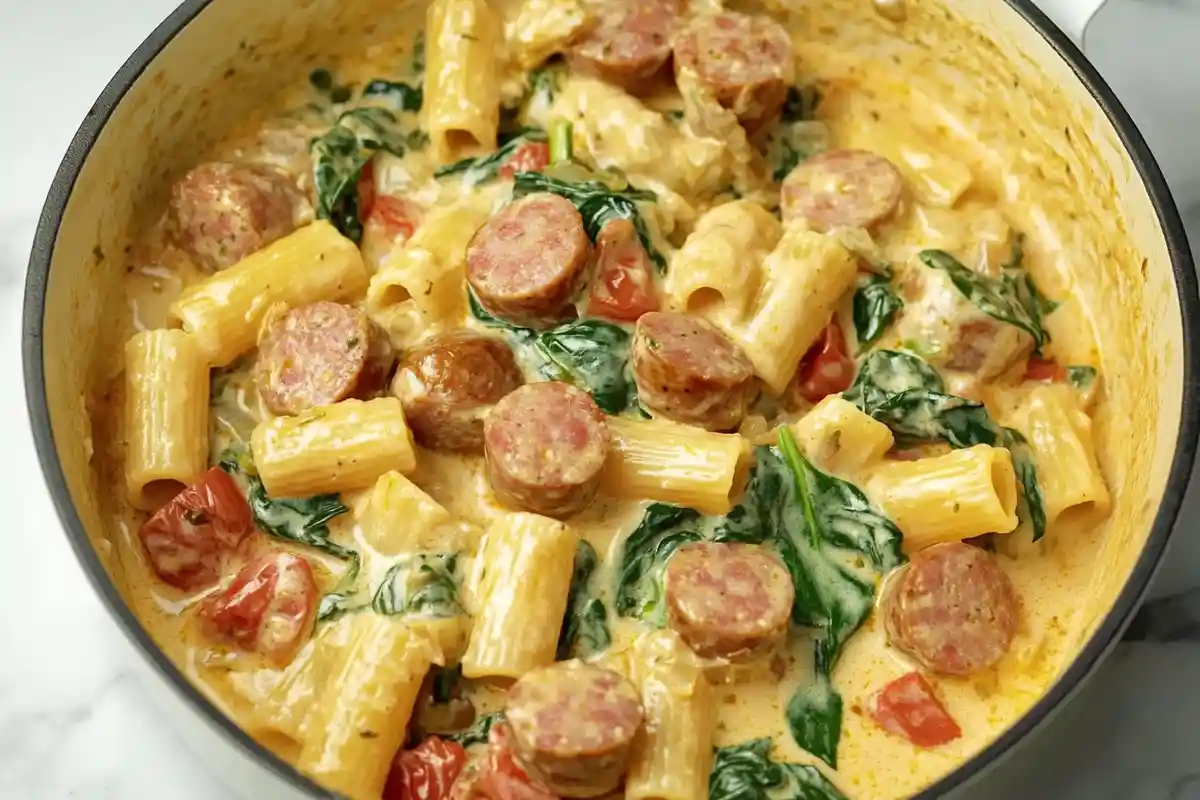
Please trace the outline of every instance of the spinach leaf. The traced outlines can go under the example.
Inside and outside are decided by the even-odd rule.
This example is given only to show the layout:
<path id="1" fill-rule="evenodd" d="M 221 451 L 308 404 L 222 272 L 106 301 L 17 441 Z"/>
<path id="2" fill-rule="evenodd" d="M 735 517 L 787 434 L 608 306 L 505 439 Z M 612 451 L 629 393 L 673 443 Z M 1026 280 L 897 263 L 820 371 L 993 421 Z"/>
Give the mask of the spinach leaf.
<path id="1" fill-rule="evenodd" d="M 411 70 L 414 75 L 419 77 L 423 77 L 426 66 L 426 44 L 425 33 L 423 30 L 417 32 L 414 37 L 411 58 Z"/>
<path id="2" fill-rule="evenodd" d="M 781 182 L 800 162 L 828 148 L 828 131 L 826 125 L 815 120 L 815 112 L 821 98 L 816 88 L 811 86 L 790 86 L 779 119 L 767 133 L 764 152 L 767 162 L 772 168 L 772 177 L 775 182 Z"/>
<path id="3" fill-rule="evenodd" d="M 709 781 L 709 800 L 847 800 L 843 794 L 814 766 L 774 761 L 771 757 L 771 739 L 761 738 L 722 748 L 717 748 Z"/>
<path id="4" fill-rule="evenodd" d="M 465 158 L 459 161 L 435 169 L 435 177 L 440 178 L 461 174 L 464 187 L 469 188 L 495 179 L 504 163 L 524 145 L 535 142 L 547 142 L 546 132 L 536 128 L 526 128 L 520 133 L 507 140 L 493 153 L 482 156 Z"/>
<path id="5" fill-rule="evenodd" d="M 457 558 L 455 554 L 420 554 L 401 561 L 389 568 L 373 596 L 371 607 L 377 613 L 385 615 L 413 615 L 436 618 L 454 617 L 464 613 L 458 599 Z"/>
<path id="6" fill-rule="evenodd" d="M 843 395 L 844 399 L 858 406 L 862 411 L 891 428 L 900 446 L 943 441 L 955 448 L 965 448 L 980 444 L 1008 448 L 1021 489 L 1018 517 L 1032 524 L 1034 541 L 1041 539 L 1045 532 L 1046 519 L 1043 499 L 1032 449 L 1018 431 L 997 425 L 982 403 L 944 393 L 943 379 L 927 364 L 912 354 L 883 350 L 870 353 L 863 361 L 854 383 Z"/>
<path id="7" fill-rule="evenodd" d="M 486 325 L 504 330 L 512 339 L 518 354 L 540 377 L 573 383 L 588 392 L 603 411 L 610 414 L 618 414 L 637 405 L 636 386 L 628 373 L 630 334 L 622 327 L 602 320 L 588 319 L 571 321 L 541 333 L 498 319 L 482 308 L 474 294 L 469 292 L 469 304 L 472 315 Z"/>
<path id="8" fill-rule="evenodd" d="M 860 279 L 852 303 L 853 318 L 860 347 L 865 347 L 874 343 L 886 330 L 903 306 L 903 302 L 892 287 L 889 279 L 880 275 L 871 274 Z"/>
<path id="9" fill-rule="evenodd" d="M 989 316 L 1024 330 L 1033 337 L 1037 352 L 1051 339 L 1043 326 L 1043 317 L 1057 306 L 1041 296 L 1028 273 L 1018 267 L 1008 267 L 1000 277 L 994 278 L 971 270 L 947 252 L 940 250 L 923 250 L 917 255 L 927 267 L 945 271 L 959 292 L 980 310 Z"/>
<path id="10" fill-rule="evenodd" d="M 464 747 L 469 747 L 473 745 L 487 742 L 490 731 L 497 723 L 504 721 L 504 715 L 502 711 L 495 711 L 478 717 L 470 727 L 456 734 L 443 735 L 442 738 L 455 742 Z"/>
<path id="11" fill-rule="evenodd" d="M 318 217 L 332 221 L 339 231 L 357 243 L 361 241 L 362 227 L 358 206 L 357 185 L 363 168 L 374 155 L 382 150 L 401 157 L 407 150 L 422 147 L 423 135 L 420 131 L 407 133 L 400 129 L 397 119 L 390 110 L 368 106 L 344 112 L 326 134 L 314 140 L 310 146 L 313 162 L 314 185 Z"/>
<path id="12" fill-rule="evenodd" d="M 533 193 L 548 192 L 559 195 L 572 202 L 582 217 L 589 237 L 593 243 L 605 224 L 614 219 L 623 218 L 631 220 L 647 253 L 660 271 L 665 271 L 667 263 L 661 252 L 655 247 L 644 219 L 638 207 L 637 202 L 657 202 L 657 197 L 653 192 L 628 186 L 621 189 L 615 189 L 597 180 L 570 182 L 536 172 L 518 172 L 515 177 L 513 193 L 514 199 Z"/>
<path id="13" fill-rule="evenodd" d="M 419 112 L 423 104 L 423 86 L 419 84 L 414 86 L 404 82 L 381 79 L 373 79 L 362 89 L 362 96 L 366 98 L 377 99 L 385 101 L 397 111 Z"/>
<path id="14" fill-rule="evenodd" d="M 586 658 L 611 646 L 611 636 L 608 626 L 606 609 L 601 599 L 593 594 L 590 587 L 598 562 L 598 556 L 593 546 L 585 540 L 580 540 L 575 557 L 567 611 L 564 617 L 557 648 L 556 659 L 561 661 L 571 658 L 573 653 Z"/>
<path id="15" fill-rule="evenodd" d="M 701 515 L 693 510 L 661 503 L 652 503 L 647 509 L 639 526 L 625 540 L 619 561 L 615 591 L 615 609 L 619 616 L 632 616 L 662 627 L 666 620 L 666 609 L 663 596 L 662 576 L 668 558 L 680 545 L 702 539 L 697 522 Z"/>
<path id="16" fill-rule="evenodd" d="M 526 99 L 532 104 L 548 107 L 556 98 L 567 72 L 563 60 L 555 58 L 529 72 L 526 80 L 527 84 Z"/>
<path id="17" fill-rule="evenodd" d="M 1066 371 L 1068 385 L 1075 389 L 1086 392 L 1091 390 L 1097 377 L 1098 373 L 1094 367 L 1086 366 L 1067 366 Z"/>

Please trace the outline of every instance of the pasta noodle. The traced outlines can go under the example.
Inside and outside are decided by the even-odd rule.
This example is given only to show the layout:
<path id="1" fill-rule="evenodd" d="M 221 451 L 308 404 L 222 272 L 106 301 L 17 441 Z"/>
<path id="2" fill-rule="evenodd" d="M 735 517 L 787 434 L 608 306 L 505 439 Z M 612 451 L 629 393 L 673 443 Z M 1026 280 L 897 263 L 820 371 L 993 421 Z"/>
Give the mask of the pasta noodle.
<path id="1" fill-rule="evenodd" d="M 686 425 L 660 420 L 643 420 L 614 417 L 607 420 L 611 438 L 611 450 L 602 478 L 602 488 L 612 496 L 633 499 L 648 499 L 690 507 L 712 515 L 729 512 L 748 465 L 748 443 L 740 435 L 714 433 Z"/>
<path id="2" fill-rule="evenodd" d="M 455 529 L 449 512 L 410 480 L 398 472 L 390 471 L 381 476 L 370 491 L 363 508 L 358 514 L 363 536 L 372 547 L 382 553 L 395 555 L 402 553 L 440 550 L 454 553 L 464 548 L 462 532 Z"/>
<path id="3" fill-rule="evenodd" d="M 873 471 L 865 487 L 866 493 L 902 531 L 905 551 L 913 552 L 940 542 L 956 541 L 993 532 L 1007 533 L 1017 526 L 1016 510 L 1018 493 L 1011 455 L 1007 449 L 977 445 L 938 456 L 905 462 L 887 462 Z"/>
<path id="4" fill-rule="evenodd" d="M 335 300 L 359 295 L 366 289 L 368 277 L 359 249 L 326 221 L 319 221 L 300 229 L 230 267 L 185 290 L 170 307 L 170 315 L 181 322 L 184 329 L 193 335 L 202 354 L 210 366 L 224 366 L 253 348 L 265 314 L 275 302 L 294 307 L 322 300 Z"/>
<path id="5" fill-rule="evenodd" d="M 645 634 L 634 643 L 630 657 L 631 673 L 642 694 L 645 722 L 634 743 L 633 758 L 626 781 L 625 796 L 628 800 L 702 800 L 707 798 L 716 722 L 713 693 L 699 661 L 673 631 L 661 630 Z"/>
<path id="6" fill-rule="evenodd" d="M 364 488 L 389 471 L 411 472 L 417 463 L 414 447 L 399 400 L 390 397 L 366 401 L 350 400 L 309 410 L 296 417 L 284 417 L 260 423 L 251 436 L 251 447 L 259 476 L 271 497 L 294 497 Z"/>
<path id="7" fill-rule="evenodd" d="M 130 503 L 138 509 L 155 509 L 167 502 L 184 487 L 198 479 L 207 467 L 209 376 L 207 365 L 194 337 L 178 330 L 153 330 L 135 334 L 125 346 L 127 448 L 125 462 L 125 482 Z"/>
<path id="8" fill-rule="evenodd" d="M 537 67 L 554 54 L 563 50 L 565 45 L 577 36 L 589 22 L 588 15 L 579 0 L 520 0 L 508 6 L 505 23 L 505 37 L 511 59 L 522 69 L 527 70 Z"/>
<path id="9" fill-rule="evenodd" d="M 486 0 L 434 0 L 427 10 L 425 91 L 423 109 L 425 126 L 434 152 L 440 160 L 449 161 L 486 152 L 495 147 L 499 116 L 500 93 L 498 80 L 500 64 L 497 58 L 501 32 L 501 22 Z"/>
<path id="10" fill-rule="evenodd" d="M 819 467 L 832 473 L 851 474 L 876 465 L 893 446 L 894 438 L 887 426 L 872 418 L 838 395 L 830 395 L 798 421 L 791 425 L 791 429 L 802 452 Z"/>
<path id="11" fill-rule="evenodd" d="M 308 726 L 308 735 L 296 766 L 320 781 L 323 785 L 354 800 L 379 800 L 396 750 L 400 747 L 423 680 L 437 656 L 437 650 L 427 639 L 396 619 L 372 613 L 359 613 L 352 618 L 344 658 L 325 686 Z"/>
<path id="12" fill-rule="evenodd" d="M 566 607 L 573 568 L 577 537 L 564 523 L 529 513 L 514 513 L 499 517 L 485 533 L 472 577 L 474 625 L 468 649 L 462 661 L 463 673 L 468 678 L 489 677 L 518 678 L 533 668 L 548 665 L 554 661 L 560 626 Z"/>

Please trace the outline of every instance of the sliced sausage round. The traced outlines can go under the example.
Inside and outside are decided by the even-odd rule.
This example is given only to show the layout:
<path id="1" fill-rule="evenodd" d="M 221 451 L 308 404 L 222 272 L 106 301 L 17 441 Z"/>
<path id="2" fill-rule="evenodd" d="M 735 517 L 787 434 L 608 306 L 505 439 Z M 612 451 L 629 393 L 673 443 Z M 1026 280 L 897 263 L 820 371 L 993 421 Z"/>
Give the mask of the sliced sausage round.
<path id="1" fill-rule="evenodd" d="M 617 672 L 574 660 L 531 671 L 514 684 L 508 695 L 506 713 L 516 756 L 532 775 L 562 798 L 595 797 L 612 791 L 619 785 L 628 765 L 632 742 L 643 721 L 643 710 L 637 689 Z"/>
<path id="2" fill-rule="evenodd" d="M 786 634 L 794 599 L 794 587 L 789 572 L 776 557 L 759 546 L 740 543 L 697 542 L 683 545 L 672 554 L 664 573 L 664 589 L 670 625 L 699 656 L 728 658 L 760 651 L 781 640 Z"/>
<path id="3" fill-rule="evenodd" d="M 426 448 L 459 452 L 480 452 L 483 448 L 485 416 L 496 403 L 523 384 L 523 379 L 510 348 L 497 338 L 458 333 L 439 337 L 411 352 L 404 359 L 392 384 L 392 393 L 401 400 L 407 421 L 418 444 Z"/>
<path id="4" fill-rule="evenodd" d="M 476 233 L 467 249 L 467 278 L 478 300 L 486 311 L 509 322 L 533 328 L 545 327 L 564 317 L 567 307 L 576 294 L 590 258 L 590 243 L 580 214 L 567 199 L 549 193 L 535 193 L 507 205 Z"/>
<path id="5" fill-rule="evenodd" d="M 961 542 L 937 544 L 917 552 L 906 566 L 890 579 L 883 602 L 884 621 L 889 643 L 927 669 L 942 674 L 965 676 L 994 666 L 1009 649 L 1019 624 L 1019 598 L 1013 585 L 994 556 L 983 550 Z"/>
<path id="6" fill-rule="evenodd" d="M 588 394 L 568 384 L 557 382 L 542 382 L 524 385 L 501 400 L 486 419 L 484 427 L 484 444 L 488 475 L 493 489 L 502 502 L 511 507 L 557 518 L 567 517 L 585 508 L 595 495 L 610 445 L 610 436 L 602 413 Z"/>
<path id="7" fill-rule="evenodd" d="M 678 11 L 676 0 L 608 0 L 595 6 L 596 22 L 587 35 L 572 48 L 568 55 L 568 61 L 573 70 L 596 76 L 634 92 L 647 87 L 649 82 L 662 68 L 671 54 L 670 38 L 675 25 Z"/>
<path id="8" fill-rule="evenodd" d="M 395 355 L 384 333 L 371 323 L 364 314 L 346 305 L 327 301 L 321 301 L 289 311 L 271 324 L 260 346 L 256 366 L 256 381 L 264 403 L 273 414 L 293 415 L 315 406 L 335 403 L 352 396 L 366 397 L 385 389 L 395 362 Z"/>
<path id="9" fill-rule="evenodd" d="M 903 189 L 903 179 L 896 167 L 886 158 L 865 150 L 844 149 L 825 152 L 804 161 L 794 168 L 784 180 L 781 189 L 783 220 L 804 219 L 812 229 L 823 232 L 839 228 L 870 228 L 891 216 L 897 209 Z"/>
<path id="10" fill-rule="evenodd" d="M 685 70 L 694 73 L 722 105 L 734 112 L 747 130 L 752 133 L 768 120 L 776 115 L 786 99 L 787 89 L 794 76 L 793 50 L 790 36 L 786 28 L 767 16 L 726 11 L 718 14 L 698 16 L 679 32 L 674 41 L 675 68 L 677 74 Z"/>
<path id="11" fill-rule="evenodd" d="M 224 590 L 206 599 L 199 608 L 198 617 L 202 628 L 210 638 L 231 644 L 246 651 L 259 653 L 278 663 L 288 663 L 310 630 L 317 605 L 318 591 L 310 565 L 304 558 L 285 552 L 274 552 L 246 565 Z"/>
<path id="12" fill-rule="evenodd" d="M 220 162 L 212 162 L 195 167 L 171 188 L 170 213 L 176 243 L 204 268 L 214 270 L 226 268 L 293 231 L 299 211 L 308 203 L 297 186 L 287 175 L 266 166 Z"/>
<path id="13" fill-rule="evenodd" d="M 715 431 L 723 431 L 735 429 L 745 416 L 753 391 L 753 366 L 739 346 L 733 342 L 715 325 L 700 317 L 672 312 L 650 312 L 638 318 L 631 350 L 631 364 L 641 403 L 648 409 L 675 420 Z"/>

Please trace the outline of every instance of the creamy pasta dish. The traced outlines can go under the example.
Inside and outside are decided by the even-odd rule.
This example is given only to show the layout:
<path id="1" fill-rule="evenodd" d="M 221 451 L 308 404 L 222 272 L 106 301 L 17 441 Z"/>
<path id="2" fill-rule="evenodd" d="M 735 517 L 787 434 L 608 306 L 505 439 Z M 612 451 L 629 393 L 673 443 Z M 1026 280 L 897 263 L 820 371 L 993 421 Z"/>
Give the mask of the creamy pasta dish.
<path id="1" fill-rule="evenodd" d="M 172 179 L 161 216 L 127 252 L 124 368 L 97 417 L 123 535 L 114 538 L 136 612 L 174 663 L 251 736 L 321 785 L 353 800 L 614 798 L 677 800 L 896 798 L 914 793 L 984 747 L 1044 692 L 1064 657 L 1066 542 L 1097 528 L 1111 507 L 1091 433 L 1103 382 L 1086 315 L 1047 266 L 1052 227 L 1027 208 L 1009 173 L 944 106 L 913 91 L 872 53 L 835 46 L 789 17 L 785 6 L 666 0 L 435 0 L 413 17 L 404 37 L 342 63 L 317 65 L 261 117 Z M 896 2 L 865 13 L 904 14 Z"/>

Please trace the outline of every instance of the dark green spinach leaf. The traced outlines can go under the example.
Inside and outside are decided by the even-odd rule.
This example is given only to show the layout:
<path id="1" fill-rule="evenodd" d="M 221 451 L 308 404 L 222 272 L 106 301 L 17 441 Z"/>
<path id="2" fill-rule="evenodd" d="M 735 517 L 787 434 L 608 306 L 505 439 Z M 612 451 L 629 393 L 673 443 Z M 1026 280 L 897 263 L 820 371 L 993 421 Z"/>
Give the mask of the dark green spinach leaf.
<path id="1" fill-rule="evenodd" d="M 1089 366 L 1067 366 L 1066 371 L 1068 385 L 1075 389 L 1086 392 L 1092 389 L 1098 374 L 1097 370 L 1093 367 Z"/>
<path id="2" fill-rule="evenodd" d="M 641 202 L 657 202 L 657 197 L 653 192 L 628 186 L 615 189 L 598 180 L 568 182 L 551 176 L 533 172 L 518 172 L 515 177 L 513 193 L 514 199 L 533 193 L 547 192 L 559 195 L 572 202 L 582 217 L 589 237 L 593 242 L 606 224 L 613 219 L 624 218 L 632 222 L 647 253 L 660 271 L 665 271 L 668 262 L 653 242 L 644 218 L 637 204 Z"/>
<path id="3" fill-rule="evenodd" d="M 556 659 L 562 661 L 575 656 L 585 658 L 607 649 L 611 644 L 611 636 L 608 625 L 606 607 L 592 589 L 593 578 L 598 562 L 598 556 L 593 546 L 585 540 L 580 540 L 577 547 L 569 593 L 568 607 L 563 622 L 557 647 Z"/>
<path id="4" fill-rule="evenodd" d="M 666 621 L 666 609 L 663 597 L 662 575 L 667 561 L 676 548 L 685 543 L 702 540 L 699 526 L 700 514 L 694 510 L 661 503 L 652 503 L 647 509 L 638 528 L 627 537 L 622 548 L 616 579 L 614 606 L 618 615 L 635 617 L 662 627 Z"/>
<path id="5" fill-rule="evenodd" d="M 469 188 L 495 179 L 501 167 L 522 147 L 530 143 L 540 143 L 548 141 L 546 131 L 535 128 L 525 128 L 519 133 L 504 141 L 496 151 L 487 155 L 466 158 L 454 163 L 440 167 L 435 170 L 435 177 L 441 178 L 453 175 L 461 175 L 464 186 Z"/>
<path id="6" fill-rule="evenodd" d="M 404 82 L 381 79 L 373 79 L 363 88 L 362 97 L 387 102 L 395 111 L 419 112 L 423 104 L 423 87 L 420 83 L 414 86 Z"/>
<path id="7" fill-rule="evenodd" d="M 775 761 L 771 757 L 772 742 L 767 738 L 761 738 L 722 748 L 717 747 L 709 781 L 709 800 L 848 800 L 845 796 L 814 766 Z"/>
<path id="8" fill-rule="evenodd" d="M 375 612 L 385 615 L 412 615 L 435 618 L 453 617 L 464 613 L 458 599 L 457 558 L 456 554 L 420 554 L 405 559 L 389 568 L 373 596 L 371 607 Z"/>
<path id="9" fill-rule="evenodd" d="M 1007 267 L 1001 277 L 993 277 L 971 270 L 950 254 L 941 250 L 924 250 L 919 253 L 920 260 L 928 267 L 946 272 L 959 292 L 980 310 L 989 316 L 1024 330 L 1034 338 L 1036 352 L 1051 340 L 1043 325 L 1043 317 L 1057 307 L 1039 293 L 1030 276 L 1020 267 Z"/>
<path id="10" fill-rule="evenodd" d="M 862 277 L 859 281 L 852 303 L 853 318 L 860 347 L 866 347 L 874 343 L 886 330 L 903 306 L 903 302 L 893 288 L 889 279 L 881 275 L 870 274 Z"/>
<path id="11" fill-rule="evenodd" d="M 490 731 L 498 722 L 504 721 L 504 715 L 502 711 L 495 711 L 478 717 L 470 727 L 458 733 L 440 736 L 443 738 L 457 743 L 464 747 L 469 747 L 473 745 L 487 742 Z"/>

